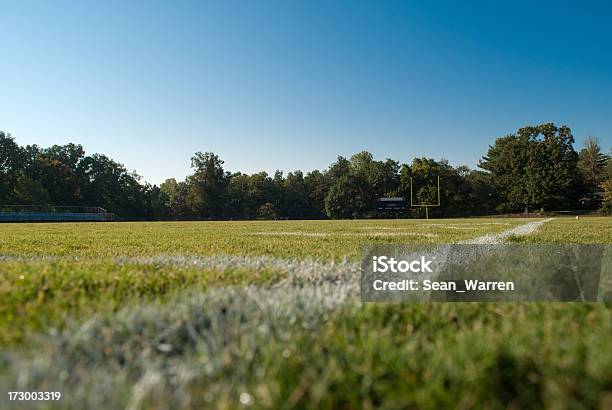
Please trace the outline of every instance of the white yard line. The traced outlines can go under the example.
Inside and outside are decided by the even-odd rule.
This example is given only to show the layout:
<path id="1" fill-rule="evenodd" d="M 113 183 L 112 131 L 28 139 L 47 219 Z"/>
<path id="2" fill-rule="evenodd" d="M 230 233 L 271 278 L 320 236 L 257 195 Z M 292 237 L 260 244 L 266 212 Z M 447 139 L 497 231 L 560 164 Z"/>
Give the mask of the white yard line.
<path id="1" fill-rule="evenodd" d="M 246 233 L 245 235 L 252 236 L 266 236 L 270 237 L 281 236 L 286 236 L 309 237 L 327 237 L 331 234 L 327 232 L 316 232 L 294 231 L 261 231 L 257 232 Z"/>
<path id="2" fill-rule="evenodd" d="M 489 234 L 466 240 L 459 242 L 459 244 L 499 244 L 503 243 L 511 236 L 523 236 L 533 234 L 544 224 L 553 220 L 555 218 L 548 218 L 544 220 L 531 222 L 494 234 Z"/>
<path id="3" fill-rule="evenodd" d="M 228 255 L 200 256 L 169 256 L 160 255 L 149 257 L 121 257 L 113 259 L 116 263 L 127 264 L 161 265 L 180 266 L 192 266 L 198 268 L 225 271 L 239 269 L 247 269 L 255 272 L 272 271 L 287 272 L 287 278 L 280 283 L 294 283 L 294 282 L 315 284 L 326 283 L 344 283 L 348 277 L 358 276 L 359 270 L 359 265 L 348 261 L 337 262 L 331 261 L 327 262 L 319 261 L 308 258 L 302 260 L 298 259 L 288 259 L 269 256 L 250 256 Z"/>
<path id="4" fill-rule="evenodd" d="M 293 231 L 263 231 L 248 233 L 244 234 L 248 236 L 263 236 L 272 237 L 283 236 L 308 237 L 333 237 L 337 236 L 350 237 L 381 237 L 404 236 L 412 236 L 433 238 L 438 236 L 437 234 L 424 232 L 423 233 L 415 232 L 404 232 L 394 231 L 390 232 L 386 231 L 374 231 L 373 229 L 368 232 L 315 232 Z M 482 228 L 474 228 L 478 230 Z"/>

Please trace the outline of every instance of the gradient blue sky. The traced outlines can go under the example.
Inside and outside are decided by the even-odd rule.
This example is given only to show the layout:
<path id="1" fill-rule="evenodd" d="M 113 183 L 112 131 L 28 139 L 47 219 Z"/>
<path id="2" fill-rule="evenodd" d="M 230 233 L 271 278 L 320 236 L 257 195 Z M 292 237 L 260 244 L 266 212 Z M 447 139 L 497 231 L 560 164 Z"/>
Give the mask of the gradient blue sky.
<path id="1" fill-rule="evenodd" d="M 11 133 L 19 143 L 46 145 L 80 142 L 89 153 L 102 152 L 138 171 L 149 182 L 158 183 L 167 177 L 183 178 L 189 171 L 189 157 L 196 151 L 213 151 L 223 158 L 227 170 L 244 172 L 325 168 L 340 154 L 346 156 L 367 149 L 380 159 L 390 157 L 406 162 L 417 156 L 446 157 L 451 163 L 474 166 L 492 141 L 525 125 L 550 121 L 571 126 L 579 147 L 587 135 L 597 135 L 607 151 L 612 143 L 612 8 L 603 3 L 523 2 L 393 2 L 323 1 L 121 2 L 0 1 L 0 129 Z"/>

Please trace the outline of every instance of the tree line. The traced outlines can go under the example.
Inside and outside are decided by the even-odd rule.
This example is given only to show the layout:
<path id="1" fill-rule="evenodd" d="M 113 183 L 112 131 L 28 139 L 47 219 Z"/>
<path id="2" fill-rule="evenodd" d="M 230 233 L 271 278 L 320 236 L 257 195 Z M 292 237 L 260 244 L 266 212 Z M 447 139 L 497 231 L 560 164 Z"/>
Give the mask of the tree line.
<path id="1" fill-rule="evenodd" d="M 437 203 L 437 176 L 441 181 L 440 193 L 441 205 L 429 211 L 435 216 L 447 217 L 574 209 L 594 209 L 601 207 L 604 212 L 612 212 L 612 162 L 609 154 L 603 153 L 596 138 L 590 138 L 578 153 L 574 148 L 574 138 L 569 127 L 547 123 L 521 128 L 515 133 L 496 139 L 478 165 L 478 170 L 462 166 L 453 167 L 445 159 L 415 158 L 409 163 L 401 163 L 393 159 L 375 160 L 371 153 L 364 151 L 347 158 L 341 156 L 324 171 L 315 170 L 305 174 L 301 171 L 246 174 L 224 170 L 222 159 L 212 152 L 197 152 L 191 159 L 192 174 L 180 182 L 171 177 L 158 186 L 142 182 L 141 177 L 105 155 L 97 154 L 87 155 L 81 145 L 69 144 L 42 148 L 35 145 L 19 146 L 8 133 L 0 132 L 0 205 L 100 206 L 124 219 L 267 219 L 370 218 L 391 216 L 379 208 L 378 199 L 384 197 L 408 197 L 408 205 L 403 212 L 393 213 L 394 217 L 423 217 L 423 208 L 410 208 L 411 182 L 414 203 Z"/>

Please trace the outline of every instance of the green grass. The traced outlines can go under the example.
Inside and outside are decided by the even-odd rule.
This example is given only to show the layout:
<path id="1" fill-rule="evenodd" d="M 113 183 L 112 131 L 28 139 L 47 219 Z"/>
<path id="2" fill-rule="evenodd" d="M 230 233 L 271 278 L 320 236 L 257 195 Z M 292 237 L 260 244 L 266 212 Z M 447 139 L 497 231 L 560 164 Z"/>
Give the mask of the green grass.
<path id="1" fill-rule="evenodd" d="M 4 302 L 0 308 L 0 346 L 20 343 L 27 334 L 64 325 L 68 319 L 79 319 L 95 313 L 112 312 L 127 303 L 143 302 L 181 290 L 194 289 L 204 291 L 207 287 L 272 282 L 283 278 L 287 272 L 247 269 L 217 269 L 146 264 L 119 264 L 112 258 L 165 255 L 235 255 L 270 256 L 297 259 L 341 260 L 345 259 L 358 260 L 364 246 L 369 243 L 427 243 L 450 242 L 507 229 L 520 223 L 516 220 L 468 220 L 300 221 L 250 222 L 224 222 L 9 224 L 0 225 L 0 254 L 19 258 L 0 263 L 0 299 Z"/>
<path id="2" fill-rule="evenodd" d="M 533 235 L 512 239 L 513 242 L 532 243 L 583 243 L 606 244 L 612 244 L 612 217 L 580 217 L 576 219 L 572 217 L 556 218 L 549 223 L 543 225 L 541 229 Z"/>
<path id="3" fill-rule="evenodd" d="M 242 400 L 253 408 L 587 408 L 606 407 L 612 398 L 612 311 L 605 304 L 539 303 L 410 303 L 360 304 L 357 288 L 349 288 L 346 295 L 333 280 L 346 271 L 358 276 L 355 266 L 365 245 L 373 243 L 449 243 L 505 230 L 529 221 L 518 219 L 460 219 L 452 220 L 209 222 L 70 224 L 0 224 L 0 390 L 62 390 L 64 397 L 57 407 L 156 408 L 237 408 Z M 557 218 L 532 235 L 510 241 L 538 243 L 612 243 L 612 218 Z"/>
<path id="4" fill-rule="evenodd" d="M 600 306 L 588 305 L 569 309 L 533 304 L 518 305 L 506 304 L 421 305 L 417 304 L 391 305 L 371 305 L 341 313 L 312 334 L 307 333 L 298 338 L 291 355 L 277 364 L 272 364 L 275 357 L 283 357 L 282 345 L 263 355 L 262 364 L 266 370 L 266 377 L 250 376 L 242 388 L 253 393 L 255 402 L 270 408 L 280 408 L 289 401 L 293 406 L 313 408 L 360 408 L 364 406 L 391 408 L 401 408 L 408 403 L 415 408 L 507 408 L 555 407 L 562 402 L 569 407 L 598 407 L 602 399 L 600 392 L 612 389 L 612 352 L 608 344 L 612 329 L 612 313 Z M 208 386 L 209 380 L 196 380 L 191 387 L 194 391 Z M 529 326 L 525 322 L 541 324 L 551 323 L 555 326 Z M 231 403 L 231 390 L 227 402 Z"/>
<path id="5" fill-rule="evenodd" d="M 109 314 L 126 304 L 146 302 L 183 290 L 195 290 L 204 291 L 211 286 L 223 286 L 261 284 L 279 280 L 286 276 L 285 272 L 260 269 L 254 274 L 253 270 L 241 268 L 223 270 L 193 267 L 146 264 L 119 264 L 108 262 L 59 260 L 47 263 L 39 261 L 27 262 L 3 262 L 0 266 L 0 346 L 20 344 L 29 333 L 56 328 L 62 328 L 68 319 L 74 320 L 97 314 Z"/>
<path id="6" fill-rule="evenodd" d="M 498 232 L 524 222 L 523 219 L 488 219 L 420 220 L 284 221 L 208 222 L 83 223 L 15 224 L 0 225 L 0 255 L 55 255 L 73 257 L 99 257 L 165 255 L 216 255 L 221 254 L 244 255 L 269 255 L 286 258 L 351 259 L 358 259 L 365 243 L 449 243 L 488 233 Z"/>
<path id="7" fill-rule="evenodd" d="M 254 408 L 449 408 L 601 408 L 612 387 L 612 351 L 608 345 L 612 328 L 612 312 L 602 304 L 475 303 L 419 304 L 346 304 L 331 310 L 312 300 L 312 294 L 272 294 L 274 299 L 264 300 L 261 293 L 254 292 L 185 296 L 169 302 L 137 307 L 75 326 L 36 345 L 36 350 L 7 360 L 7 368 L 19 372 L 26 381 L 24 389 L 40 389 L 41 380 L 47 390 L 61 390 L 73 407 L 126 407 L 166 409 L 179 408 L 235 408 L 244 394 Z M 307 309 L 288 309 L 288 299 Z"/>

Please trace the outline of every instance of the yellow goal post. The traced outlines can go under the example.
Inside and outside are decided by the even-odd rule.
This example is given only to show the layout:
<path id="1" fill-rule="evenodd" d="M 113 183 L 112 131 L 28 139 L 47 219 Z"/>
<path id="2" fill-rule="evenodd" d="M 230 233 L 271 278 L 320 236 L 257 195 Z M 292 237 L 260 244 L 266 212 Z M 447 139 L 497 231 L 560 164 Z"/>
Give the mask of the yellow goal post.
<path id="1" fill-rule="evenodd" d="M 429 204 L 415 204 L 413 201 L 413 179 L 414 178 L 410 177 L 410 203 L 411 207 L 424 207 L 426 212 L 426 219 L 429 219 L 429 213 L 428 211 L 429 207 L 438 207 L 441 205 L 440 182 L 440 177 L 438 174 L 437 179 L 437 203 Z"/>

